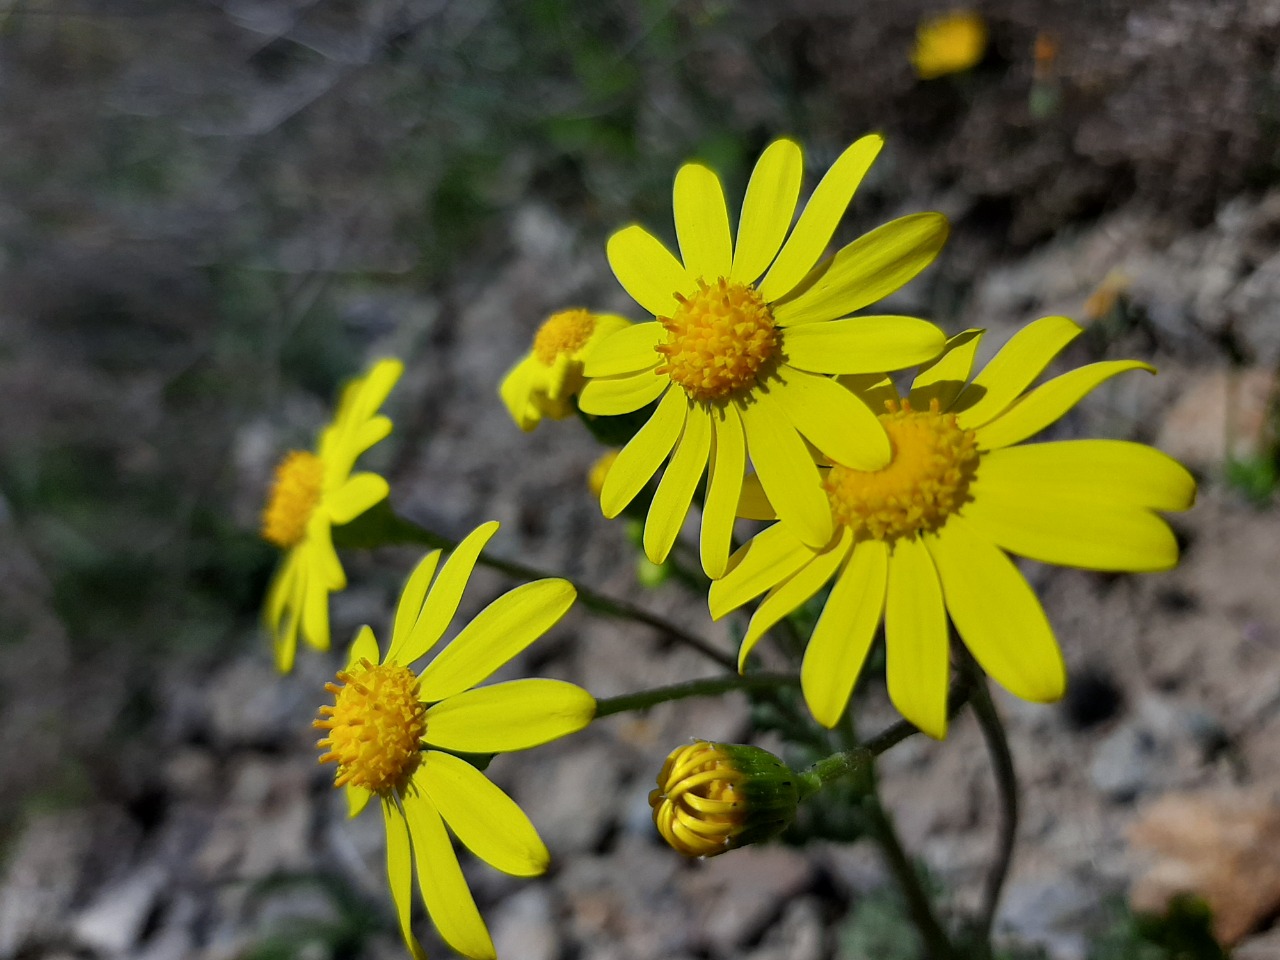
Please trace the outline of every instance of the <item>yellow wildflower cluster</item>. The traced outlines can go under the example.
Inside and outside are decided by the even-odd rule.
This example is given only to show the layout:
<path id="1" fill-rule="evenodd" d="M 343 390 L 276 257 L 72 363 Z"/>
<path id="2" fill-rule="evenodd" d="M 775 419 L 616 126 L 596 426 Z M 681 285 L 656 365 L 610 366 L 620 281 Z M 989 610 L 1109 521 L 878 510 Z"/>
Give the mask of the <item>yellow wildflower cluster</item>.
<path id="1" fill-rule="evenodd" d="M 698 162 L 682 166 L 674 179 L 673 213 L 679 256 L 641 225 L 626 226 L 608 238 L 607 262 L 642 316 L 639 320 L 572 307 L 547 318 L 498 388 L 518 429 L 577 414 L 596 432 L 611 424 L 624 432 L 591 470 L 589 485 L 607 518 L 631 510 L 647 562 L 666 570 L 695 499 L 700 503 L 698 548 L 710 616 L 717 620 L 744 606 L 751 610 L 736 662 L 741 673 L 760 640 L 776 625 L 827 590 L 798 664 L 803 703 L 822 728 L 838 725 L 878 632 L 884 633 L 888 695 L 907 721 L 937 739 L 946 735 L 954 634 L 984 673 L 1020 699 L 1044 703 L 1063 696 L 1065 663 L 1044 611 L 1013 557 L 1102 571 L 1157 571 L 1177 563 L 1178 544 L 1161 514 L 1191 507 L 1196 485 L 1184 467 L 1148 446 L 1115 440 L 1030 441 L 1114 375 L 1152 367 L 1127 359 L 1092 363 L 1037 382 L 1082 328 L 1066 317 L 1044 317 L 1016 332 L 980 370 L 974 364 L 984 331 L 968 329 L 950 338 L 926 319 L 867 311 L 931 266 L 949 234 L 945 216 L 928 212 L 899 217 L 828 253 L 832 238 L 883 143 L 873 134 L 845 148 L 800 207 L 804 163 L 799 145 L 785 138 L 769 144 L 752 171 L 735 229 L 718 175 Z M 593 720 L 598 703 L 577 685 L 541 678 L 484 683 L 567 613 L 577 591 L 564 579 L 535 579 L 494 600 L 419 671 L 414 670 L 444 635 L 496 522 L 469 533 L 442 564 L 439 549 L 425 555 L 404 585 L 385 655 L 368 626 L 360 630 L 317 718 L 322 762 L 334 764 L 352 816 L 377 798 L 386 826 L 388 878 L 405 942 L 422 956 L 409 924 L 415 875 L 434 925 L 452 948 L 471 958 L 493 957 L 493 945 L 458 865 L 451 836 L 499 871 L 526 877 L 545 871 L 549 855 L 528 817 L 464 756 L 527 749 L 579 730 Z M 391 432 L 391 422 L 378 412 L 402 371 L 399 361 L 383 360 L 346 388 L 314 451 L 294 451 L 281 460 L 262 519 L 262 536 L 285 552 L 265 605 L 280 670 L 292 668 L 298 637 L 319 650 L 329 647 L 328 595 L 346 586 L 331 528 L 351 523 L 389 495 L 388 482 L 373 473 L 352 473 L 357 457 Z M 775 835 L 790 824 L 802 799 L 866 758 L 833 760 L 807 780 L 755 748 L 696 741 L 670 754 L 649 799 L 660 834 L 682 854 L 707 857 Z M 922 77 L 962 69 L 981 58 L 986 30 L 975 14 L 955 14 L 922 26 L 914 62 Z M 738 521 L 766 523 L 734 550 Z"/>

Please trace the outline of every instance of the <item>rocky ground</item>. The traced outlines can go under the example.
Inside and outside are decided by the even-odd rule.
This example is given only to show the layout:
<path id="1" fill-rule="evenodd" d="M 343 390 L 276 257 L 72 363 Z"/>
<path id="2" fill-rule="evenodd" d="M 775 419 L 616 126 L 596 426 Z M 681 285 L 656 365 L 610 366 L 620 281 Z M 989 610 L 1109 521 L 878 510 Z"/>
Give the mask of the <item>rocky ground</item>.
<path id="1" fill-rule="evenodd" d="M 849 232 L 910 209 L 940 209 L 954 217 L 954 238 L 938 264 L 887 308 L 988 330 L 987 353 L 1030 318 L 1064 312 L 1091 327 L 1063 362 L 1141 356 L 1161 371 L 1110 381 L 1056 429 L 1060 435 L 1125 437 L 1154 443 L 1183 460 L 1203 482 L 1197 508 L 1172 520 L 1184 546 L 1183 565 L 1167 574 L 1126 578 L 1027 566 L 1067 654 L 1072 690 L 1055 708 L 999 699 L 1025 790 L 1016 862 L 996 925 L 1010 943 L 1040 944 L 1054 960 L 1082 960 L 1119 901 L 1154 909 L 1182 887 L 1200 891 L 1239 960 L 1280 958 L 1280 754 L 1280 595 L 1275 588 L 1280 517 L 1269 489 L 1249 497 L 1226 465 L 1274 458 L 1276 371 L 1280 364 L 1280 190 L 1270 187 L 1266 110 L 1280 11 L 1267 2 L 1099 4 L 1096 21 L 1063 23 L 1046 3 L 991 4 L 994 53 L 978 73 L 927 95 L 900 62 L 862 76 L 846 65 L 908 33 L 916 11 L 871 4 L 867 29 L 816 3 L 782 15 L 744 4 L 747 40 L 715 46 L 697 65 L 746 129 L 780 129 L 779 98 L 758 85 L 782 50 L 793 60 L 806 123 L 823 130 L 888 126 L 892 144 Z M 337 657 L 303 657 L 294 676 L 277 678 L 253 619 L 255 594 L 216 615 L 189 601 L 152 602 L 135 648 L 106 641 L 131 583 L 75 618 L 50 558 L 84 554 L 73 518 L 35 509 L 11 457 L 1 500 L 2 698 L 0 958 L 403 957 L 381 875 L 382 830 L 374 813 L 348 823 L 309 726 Z M 571 304 L 629 310 L 603 262 L 603 231 L 551 199 L 511 201 L 474 258 L 427 285 L 363 282 L 331 292 L 353 353 L 403 356 L 408 370 L 390 405 L 397 433 L 370 461 L 388 475 L 397 510 L 455 537 L 486 518 L 503 521 L 497 551 L 633 600 L 730 649 L 730 638 L 679 587 L 639 588 L 623 528 L 602 519 L 582 480 L 599 449 L 574 422 L 519 434 L 496 399 L 496 383 L 545 313 Z M 666 751 L 691 736 L 730 740 L 751 736 L 746 703 L 730 697 L 605 719 L 567 742 L 496 760 L 489 773 L 527 809 L 555 856 L 547 878 L 522 882 L 464 864 L 502 956 L 546 960 L 890 957 L 865 934 L 885 874 L 866 845 L 763 846 L 705 862 L 683 862 L 654 837 L 645 794 Z M 224 351 L 206 273 L 146 261 L 146 247 L 104 244 L 124 215 L 107 208 L 51 246 L 65 256 L 10 260 L 0 355 L 5 450 L 94 449 L 76 475 L 164 479 L 190 492 L 182 528 L 211 499 L 231 525 L 250 530 L 274 458 L 325 417 L 323 393 L 286 380 L 264 389 L 271 404 L 184 389 L 191 368 L 227 378 L 244 357 Z M 995 792 L 977 728 L 963 715 L 944 744 L 916 737 L 882 759 L 882 789 L 903 833 L 957 911 L 973 907 L 995 839 Z M 573 680 L 601 697 L 714 672 L 715 667 L 643 629 L 574 612 L 512 669 Z M 385 622 L 414 551 L 386 549 L 345 558 L 353 588 L 334 601 L 334 636 Z M 1059 111 L 1037 126 L 1026 117 L 1027 46 L 1044 27 L 1058 31 Z M 200 584 L 224 575 L 177 534 L 123 522 L 121 534 Z M 871 731 L 895 718 L 881 691 L 861 699 L 859 728 Z M 481 572 L 463 606 L 472 613 L 509 584 Z M 10 195 L 4 235 L 45 222 Z M 103 325 L 103 303 L 126 307 Z"/>

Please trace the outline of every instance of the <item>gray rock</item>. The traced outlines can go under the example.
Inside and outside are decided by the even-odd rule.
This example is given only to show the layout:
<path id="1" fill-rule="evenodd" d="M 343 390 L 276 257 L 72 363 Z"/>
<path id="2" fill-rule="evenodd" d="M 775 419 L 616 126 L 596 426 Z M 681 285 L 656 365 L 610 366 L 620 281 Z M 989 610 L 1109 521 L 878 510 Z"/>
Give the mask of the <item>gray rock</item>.
<path id="1" fill-rule="evenodd" d="M 1169 742 L 1146 724 L 1138 722 L 1126 722 L 1099 743 L 1089 769 L 1091 781 L 1097 790 L 1115 802 L 1128 802 L 1157 785 L 1161 780 L 1161 768 L 1172 759 Z"/>
<path id="2" fill-rule="evenodd" d="M 158 865 L 152 865 L 135 872 L 121 883 L 107 886 L 72 923 L 72 933 L 76 943 L 99 953 L 114 956 L 123 956 L 136 945 L 148 917 L 158 900 L 167 880 L 164 870 Z"/>
<path id="3" fill-rule="evenodd" d="M 508 898 L 491 914 L 490 927 L 497 955 L 508 960 L 555 960 L 561 954 L 561 945 L 556 923 L 552 898 L 546 884 L 533 884 Z"/>
<path id="4" fill-rule="evenodd" d="M 27 946 L 52 937 L 63 923 L 76 892 L 81 865 L 89 854 L 93 838 L 92 820 L 88 811 L 75 811 L 47 815 L 31 821 L 23 833 L 11 857 L 0 893 L 0 958 L 14 957 Z"/>

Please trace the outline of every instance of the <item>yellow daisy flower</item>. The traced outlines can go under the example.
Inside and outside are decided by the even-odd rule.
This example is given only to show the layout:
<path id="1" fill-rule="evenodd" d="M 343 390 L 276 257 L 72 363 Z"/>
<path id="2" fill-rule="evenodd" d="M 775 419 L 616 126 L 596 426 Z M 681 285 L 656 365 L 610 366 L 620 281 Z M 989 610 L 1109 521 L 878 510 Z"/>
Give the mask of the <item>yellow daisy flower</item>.
<path id="1" fill-rule="evenodd" d="M 988 36 L 986 23 L 978 13 L 970 10 L 956 10 L 922 20 L 918 26 L 915 45 L 911 55 L 911 61 L 920 79 L 929 79 L 970 69 L 981 61 L 986 51 Z"/>
<path id="2" fill-rule="evenodd" d="M 574 414 L 571 400 L 583 387 L 582 360 L 587 351 L 603 338 L 630 325 L 628 319 L 610 314 L 595 314 L 583 309 L 571 309 L 554 314 L 543 323 L 534 337 L 532 348 L 505 376 L 500 386 L 500 395 L 516 423 L 524 432 L 532 431 L 543 417 L 562 420 Z"/>
<path id="3" fill-rule="evenodd" d="M 832 589 L 806 649 L 801 674 L 803 693 L 817 721 L 830 728 L 839 720 L 881 620 L 886 630 L 888 694 L 905 717 L 932 737 L 945 737 L 949 657 L 948 618 L 986 673 L 1018 697 L 1035 702 L 1056 701 L 1066 688 L 1063 660 L 1049 623 L 1033 591 L 1004 551 L 1042 562 L 1103 571 L 1157 571 L 1173 567 L 1179 556 L 1173 532 L 1155 511 L 1184 511 L 1194 502 L 1195 481 L 1180 464 L 1151 447 L 1117 440 L 1071 440 L 1018 445 L 1055 421 L 1104 380 L 1124 371 L 1154 368 L 1134 360 L 1088 364 L 1028 389 L 1059 351 L 1082 331 L 1067 318 L 1048 316 L 1019 331 L 970 382 L 980 331 L 958 334 L 940 359 L 920 372 L 904 399 L 886 378 L 865 390 L 869 401 L 880 400 L 894 455 L 888 467 L 872 473 L 837 463 L 825 471 L 824 485 L 838 526 L 829 541 L 815 550 L 781 523 L 762 531 L 733 556 L 729 573 L 710 588 L 709 606 L 716 620 L 764 591 L 740 648 L 740 667 L 765 631 L 833 580 Z M 758 486 L 743 495 L 742 515 L 770 519 L 768 504 Z"/>
<path id="4" fill-rule="evenodd" d="M 380 801 L 386 829 L 388 880 L 404 940 L 415 958 L 426 956 L 409 928 L 415 871 L 429 915 L 444 940 L 461 955 L 479 960 L 495 957 L 493 943 L 464 878 L 449 832 L 481 859 L 502 872 L 519 877 L 543 874 L 550 855 L 528 818 L 506 794 L 456 753 L 486 754 L 531 748 L 584 728 L 595 714 L 595 701 L 584 689 L 552 679 L 521 679 L 476 687 L 556 623 L 572 605 L 576 591 L 566 580 L 548 579 L 524 584 L 492 601 L 417 675 L 408 666 L 431 651 L 453 618 L 477 558 L 499 525 L 489 521 L 461 541 L 435 577 L 440 551 L 427 554 L 408 578 L 397 609 L 389 651 L 384 659 L 370 627 L 360 629 L 345 666 L 325 688 L 336 697 L 334 705 L 321 707 L 315 726 L 325 731 L 320 761 L 338 763 L 334 786 L 345 788 L 350 816 L 356 816 L 375 796 Z"/>
<path id="5" fill-rule="evenodd" d="M 404 370 L 401 361 L 386 359 L 376 362 L 365 375 L 350 382 L 343 390 L 334 420 L 322 431 L 316 451 L 291 451 L 277 466 L 268 502 L 262 514 L 262 537 L 286 552 L 268 590 L 264 614 L 273 637 L 277 668 L 287 674 L 293 667 L 299 634 L 314 648 L 325 651 L 330 645 L 329 594 L 345 588 L 346 578 L 332 542 L 331 526 L 346 524 L 389 495 L 388 482 L 372 472 L 351 473 L 357 457 L 391 432 L 391 420 L 376 413 Z"/>
<path id="6" fill-rule="evenodd" d="M 783 520 L 802 541 L 817 546 L 831 538 L 832 521 L 809 444 L 836 460 L 875 470 L 889 460 L 888 440 L 874 413 L 827 375 L 895 370 L 929 360 L 940 352 L 946 339 L 936 327 L 922 320 L 896 316 L 848 316 L 901 287 L 932 262 L 946 239 L 949 225 L 940 213 L 921 213 L 893 220 L 823 259 L 823 254 L 856 189 L 881 148 L 881 137 L 868 135 L 847 148 L 823 177 L 792 229 L 803 169 L 800 147 L 788 139 L 777 140 L 765 150 L 750 177 L 734 243 L 722 188 L 716 174 L 699 163 L 684 164 L 674 180 L 674 217 L 683 263 L 641 226 L 628 226 L 609 238 L 606 254 L 621 285 L 656 321 L 632 325 L 602 341 L 586 357 L 580 409 L 596 415 L 625 414 L 658 400 L 652 416 L 620 453 L 603 486 L 601 504 L 605 516 L 616 517 L 671 455 L 649 510 L 643 541 L 649 559 L 661 563 L 672 547 L 704 470 L 710 465 L 701 536 L 702 566 L 713 579 L 724 573 L 738 496 L 749 457 Z"/>

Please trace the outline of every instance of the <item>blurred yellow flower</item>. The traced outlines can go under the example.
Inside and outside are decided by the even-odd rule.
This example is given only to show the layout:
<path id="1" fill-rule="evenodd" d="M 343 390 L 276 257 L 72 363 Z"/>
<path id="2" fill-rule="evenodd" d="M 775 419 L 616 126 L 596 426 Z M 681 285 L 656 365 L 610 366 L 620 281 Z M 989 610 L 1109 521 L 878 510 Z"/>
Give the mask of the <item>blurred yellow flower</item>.
<path id="1" fill-rule="evenodd" d="M 624 317 L 608 314 L 595 314 L 583 309 L 571 309 L 554 314 L 543 323 L 535 335 L 531 351 L 519 360 L 503 379 L 499 392 L 512 417 L 521 430 L 532 431 L 544 416 L 553 419 L 563 419 L 573 414 L 571 400 L 583 386 L 582 359 L 589 348 L 606 336 L 630 325 Z"/>
<path id="2" fill-rule="evenodd" d="M 299 633 L 310 646 L 325 651 L 330 645 L 329 594 L 345 588 L 346 578 L 332 542 L 331 526 L 346 524 L 389 495 L 387 481 L 372 472 L 351 473 L 357 457 L 390 433 L 392 422 L 377 412 L 404 369 L 399 360 L 386 359 L 376 362 L 365 375 L 344 386 L 334 419 L 321 433 L 316 451 L 291 451 L 277 466 L 269 498 L 262 514 L 262 537 L 286 552 L 269 586 L 263 614 L 273 637 L 277 668 L 287 674 L 293 667 Z"/>
<path id="3" fill-rule="evenodd" d="M 823 481 L 838 525 L 830 541 L 814 549 L 780 523 L 765 529 L 734 555 L 728 575 L 710 587 L 709 604 L 715 619 L 768 590 L 752 617 L 740 651 L 740 667 L 765 631 L 832 581 L 832 589 L 806 649 L 801 675 L 804 696 L 817 721 L 832 728 L 841 716 L 881 620 L 886 631 L 888 694 L 905 717 L 932 737 L 945 737 L 949 657 L 948 619 L 984 670 L 1014 695 L 1035 702 L 1054 701 L 1065 691 L 1065 673 L 1060 650 L 1037 598 L 1006 552 L 1048 563 L 1105 571 L 1157 571 L 1175 566 L 1179 552 L 1173 533 L 1156 511 L 1182 511 L 1194 503 L 1195 483 L 1189 472 L 1165 454 L 1141 444 L 1111 440 L 1071 440 L 1019 445 L 1055 421 L 1103 381 L 1123 371 L 1154 368 L 1133 360 L 1089 364 L 1028 389 L 1057 353 L 1082 331 L 1066 317 L 1047 317 L 1025 327 L 969 382 L 980 331 L 968 331 L 953 338 L 942 358 L 921 370 L 904 399 L 887 379 L 861 388 L 867 400 L 881 406 L 894 453 L 888 467 L 869 472 L 834 463 Z M 768 520 L 771 512 L 760 488 L 749 487 L 741 504 L 742 514 Z"/>
<path id="4" fill-rule="evenodd" d="M 824 258 L 826 249 L 855 191 L 882 146 L 882 138 L 868 135 L 846 148 L 820 182 L 797 220 L 794 216 L 804 167 L 800 147 L 789 139 L 776 140 L 763 153 L 750 177 L 735 240 L 719 178 L 698 162 L 683 165 L 674 180 L 674 218 L 682 261 L 640 225 L 627 226 L 608 239 L 607 256 L 620 284 L 657 320 L 633 325 L 601 341 L 586 355 L 580 408 L 591 415 L 622 415 L 659 401 L 651 417 L 618 456 L 605 481 L 600 501 L 606 517 L 616 517 L 671 456 L 650 507 L 642 541 L 647 557 L 659 564 L 670 552 L 704 472 L 709 474 L 700 541 L 703 568 L 713 579 L 725 571 L 735 511 L 748 457 L 788 527 L 803 541 L 817 546 L 831 538 L 831 517 L 807 441 L 827 455 L 872 470 L 889 460 L 888 440 L 874 413 L 826 375 L 896 370 L 935 357 L 946 341 L 940 330 L 923 320 L 897 316 L 849 316 L 903 286 L 933 261 L 948 235 L 948 221 L 939 213 L 922 213 L 895 219 Z"/>
<path id="5" fill-rule="evenodd" d="M 572 605 L 576 591 L 566 580 L 547 579 L 521 585 L 490 603 L 417 675 L 409 668 L 438 642 L 454 616 L 478 556 L 499 525 L 490 521 L 463 539 L 434 578 L 441 552 L 427 554 L 407 580 L 396 613 L 389 652 L 382 659 L 372 629 L 363 626 L 352 645 L 346 665 L 325 688 L 336 697 L 333 705 L 321 707 L 315 726 L 325 731 L 320 761 L 337 763 L 335 786 L 345 788 L 350 816 L 356 816 L 374 796 L 380 800 L 386 833 L 388 881 L 404 939 L 415 959 L 425 955 L 409 927 L 415 871 L 430 918 L 446 942 L 459 953 L 476 960 L 495 957 L 494 946 L 462 873 L 449 833 L 495 869 L 519 877 L 543 874 L 550 856 L 526 814 L 501 790 L 458 754 L 487 754 L 531 748 L 584 728 L 595 714 L 595 701 L 586 691 L 568 682 L 546 679 L 521 679 L 476 687 L 558 621 Z"/>
<path id="6" fill-rule="evenodd" d="M 599 457 L 592 465 L 588 474 L 587 481 L 589 490 L 596 499 L 600 498 L 604 483 L 609 471 L 618 455 L 619 450 L 608 450 Z"/>
<path id="7" fill-rule="evenodd" d="M 918 76 L 923 80 L 970 69 L 982 60 L 988 40 L 986 23 L 979 14 L 970 10 L 956 10 L 924 19 L 918 25 L 915 45 L 910 59 Z"/>

